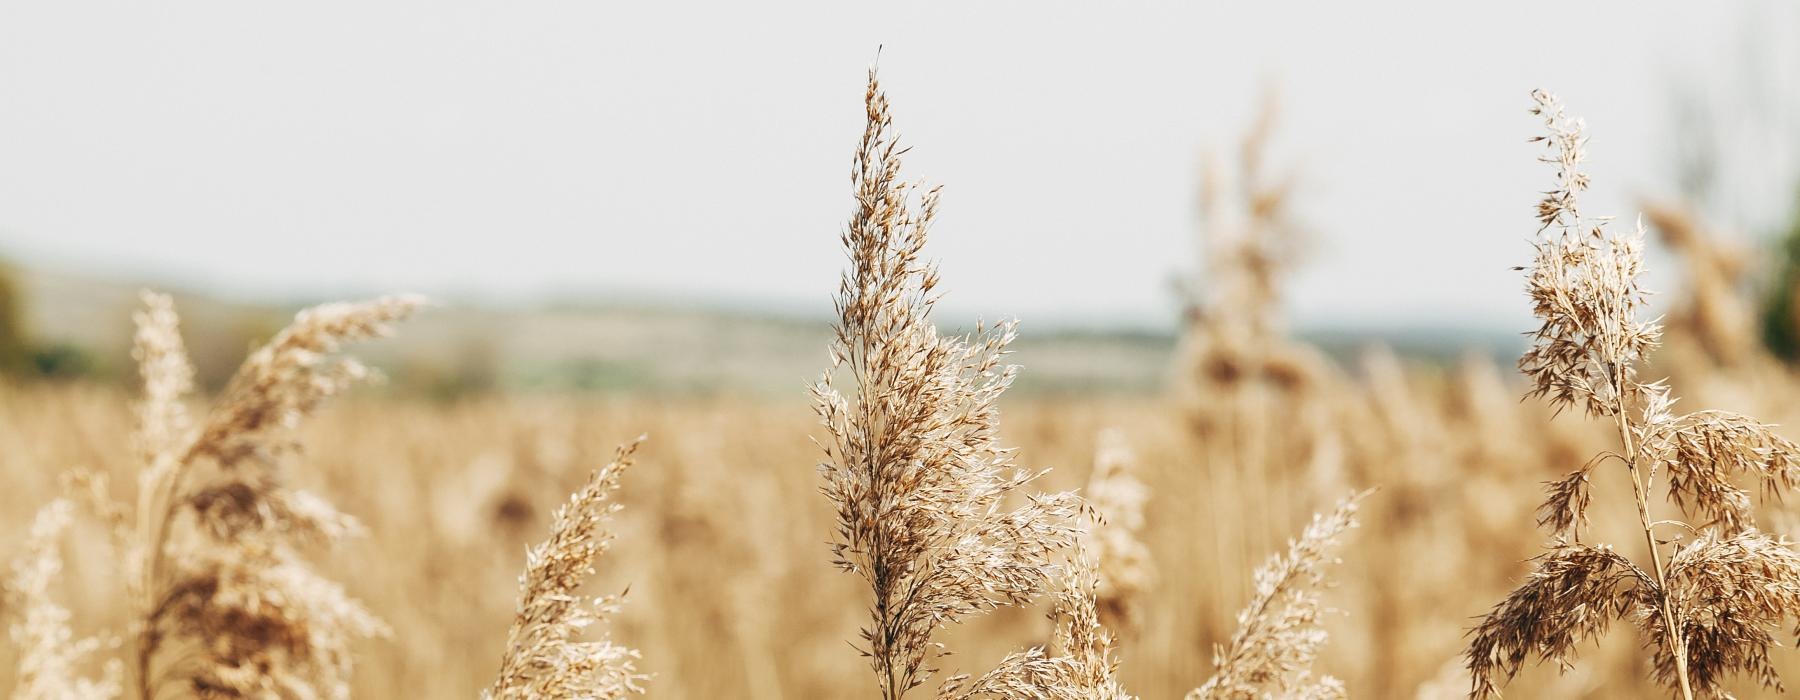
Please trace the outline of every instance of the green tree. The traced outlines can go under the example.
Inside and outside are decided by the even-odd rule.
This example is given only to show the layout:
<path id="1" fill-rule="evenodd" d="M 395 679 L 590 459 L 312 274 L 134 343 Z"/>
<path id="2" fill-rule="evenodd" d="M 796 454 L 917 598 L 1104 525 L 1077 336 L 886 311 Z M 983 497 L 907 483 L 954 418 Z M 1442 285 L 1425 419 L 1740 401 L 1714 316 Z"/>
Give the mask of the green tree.
<path id="1" fill-rule="evenodd" d="M 28 333 L 25 327 L 24 300 L 21 287 L 18 283 L 15 268 L 0 260 L 0 373 L 13 374 L 30 371 L 32 364 L 32 354 Z"/>
<path id="2" fill-rule="evenodd" d="M 1800 308 L 1796 297 L 1800 295 L 1800 207 L 1797 207 L 1781 240 L 1780 247 L 1776 254 L 1775 266 L 1762 312 L 1763 342 L 1772 353 L 1789 363 L 1800 359 Z"/>

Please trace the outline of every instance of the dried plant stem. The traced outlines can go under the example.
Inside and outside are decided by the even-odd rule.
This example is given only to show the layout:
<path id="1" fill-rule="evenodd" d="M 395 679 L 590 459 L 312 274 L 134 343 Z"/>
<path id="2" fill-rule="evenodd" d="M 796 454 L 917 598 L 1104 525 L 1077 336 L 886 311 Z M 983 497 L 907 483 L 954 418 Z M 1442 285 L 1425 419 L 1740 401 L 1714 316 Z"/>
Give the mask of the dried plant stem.
<path id="1" fill-rule="evenodd" d="M 1652 468 L 1648 474 L 1640 463 L 1622 393 L 1619 398 L 1620 405 L 1614 416 L 1633 486 L 1637 512 L 1650 556 L 1657 589 L 1658 606 L 1664 625 L 1665 643 L 1672 652 L 1683 699 L 1692 700 L 1692 692 L 1687 667 L 1685 640 L 1681 636 L 1671 600 L 1667 592 L 1666 575 L 1654 529 L 1655 523 L 1650 514 L 1648 500 L 1655 476 Z M 1622 372 L 1614 371 L 1616 386 L 1628 386 Z"/>
<path id="2" fill-rule="evenodd" d="M 160 603 L 154 596 L 156 583 L 163 580 L 168 538 L 171 525 L 175 519 L 167 504 L 172 495 L 180 492 L 185 474 L 185 459 L 172 465 L 175 470 L 165 479 L 159 479 L 149 488 L 140 488 L 140 502 L 138 512 L 139 532 L 149 536 L 139 541 L 148 543 L 140 553 L 149 560 L 143 568 L 143 577 L 137 584 L 140 594 L 137 598 L 141 608 L 137 619 L 145 622 L 161 617 Z M 152 660 L 159 646 L 153 624 L 144 624 L 135 647 L 135 677 L 137 681 L 138 697 L 147 700 L 155 697 L 152 679 Z"/>
<path id="3" fill-rule="evenodd" d="M 1330 513 L 1317 513 L 1299 537 L 1290 541 L 1285 551 L 1274 555 L 1255 572 L 1255 596 L 1237 616 L 1237 626 L 1228 645 L 1214 649 L 1215 673 L 1207 682 L 1186 695 L 1186 700 L 1249 700 L 1278 697 L 1317 700 L 1341 700 L 1346 696 L 1342 683 L 1328 676 L 1315 676 L 1311 667 L 1328 636 L 1322 625 L 1324 609 L 1319 592 L 1329 584 L 1323 569 L 1337 560 L 1333 553 L 1348 530 L 1357 526 L 1358 504 L 1372 492 L 1366 491 L 1345 496 Z"/>
<path id="4" fill-rule="evenodd" d="M 830 437 L 824 444 L 823 493 L 835 507 L 837 523 L 832 549 L 834 564 L 868 583 L 870 620 L 861 633 L 882 699 L 897 700 L 938 671 L 930 665 L 944 654 L 933 634 L 968 617 L 1002 607 L 1024 605 L 1048 588 L 1060 551 L 1073 545 L 1079 529 L 1072 520 L 1080 503 L 1072 493 L 1030 494 L 1025 488 L 1042 474 L 1017 467 L 1013 450 L 999 445 L 999 398 L 1015 378 L 1018 368 L 1003 363 L 1016 324 L 979 325 L 969 337 L 939 335 L 931 319 L 938 273 L 921 256 L 936 208 L 937 192 L 900 181 L 902 149 L 895 138 L 886 98 L 872 69 L 865 94 L 867 124 L 851 170 L 856 203 L 842 240 L 851 262 L 840 283 L 830 365 L 812 389 L 815 409 Z M 848 399 L 833 383 L 848 380 L 856 384 Z M 953 686 L 969 678 L 955 674 L 944 681 Z M 1007 510 L 1011 498 L 1023 498 L 1024 503 Z"/>
<path id="5" fill-rule="evenodd" d="M 875 593 L 876 601 L 876 620 L 882 635 L 882 641 L 878 648 L 887 650 L 899 647 L 902 632 L 898 618 L 893 612 L 894 606 L 890 606 L 891 592 L 879 584 Z M 897 663 L 897 654 L 883 653 L 875 658 L 885 679 L 882 685 L 884 700 L 899 700 L 911 686 L 910 681 L 902 682 L 904 675 Z M 882 574 L 891 568 L 888 562 L 878 556 L 875 566 L 877 580 L 888 578 Z M 884 546 L 883 538 L 878 534 L 874 540 L 875 551 L 880 552 Z"/>
<path id="6" fill-rule="evenodd" d="M 636 672 L 637 650 L 614 643 L 608 634 L 591 641 L 579 641 L 585 629 L 604 623 L 619 608 L 621 596 L 604 596 L 587 601 L 577 592 L 595 572 L 596 561 L 609 550 L 614 536 L 608 529 L 612 516 L 622 508 L 615 500 L 622 473 L 631 468 L 635 452 L 645 436 L 619 447 L 612 462 L 593 472 L 586 484 L 570 495 L 568 502 L 556 510 L 548 539 L 528 550 L 525 571 L 520 575 L 517 611 L 507 637 L 507 645 L 495 683 L 483 693 L 483 699 L 500 700 L 534 698 L 610 700 L 644 692 L 642 685 L 649 677 Z"/>
<path id="7" fill-rule="evenodd" d="M 37 513 L 28 531 L 26 550 L 11 566 L 10 576 L 0 583 L 0 607 L 12 618 L 8 633 L 19 654 L 17 674 L 10 697 L 19 700 L 111 700 L 120 696 L 123 665 L 114 660 L 106 661 L 104 674 L 98 678 L 84 678 L 77 672 L 91 654 L 106 645 L 100 638 L 75 638 L 69 627 L 70 611 L 57 601 L 54 595 L 61 586 L 56 580 L 64 566 L 57 542 L 71 522 L 73 507 L 67 499 L 56 499 L 44 505 Z"/>
<path id="8" fill-rule="evenodd" d="M 348 697 L 353 639 L 388 634 L 386 626 L 345 594 L 343 587 L 314 573 L 303 559 L 301 546 L 332 543 L 361 532 L 361 525 L 317 496 L 284 486 L 279 459 L 297 448 L 294 428 L 323 402 L 373 373 L 366 366 L 336 355 L 344 343 L 384 336 L 422 302 L 415 297 L 390 297 L 357 304 L 326 304 L 300 312 L 294 322 L 246 360 L 197 430 L 182 403 L 194 383 L 171 299 L 146 292 L 133 350 L 144 380 L 144 401 L 138 406 L 140 471 L 137 509 L 124 563 L 136 619 L 133 658 L 137 694 L 146 700 L 171 687 L 205 697 Z"/>
<path id="9" fill-rule="evenodd" d="M 1670 409 L 1677 400 L 1662 382 L 1640 382 L 1636 374 L 1661 337 L 1660 323 L 1637 318 L 1648 296 L 1641 286 L 1643 228 L 1626 237 L 1607 232 L 1604 219 L 1583 219 L 1577 197 L 1589 181 L 1579 169 L 1585 141 L 1581 120 L 1567 118 L 1555 97 L 1538 90 L 1534 113 L 1544 118 L 1550 153 L 1541 160 L 1558 166 L 1557 186 L 1538 205 L 1539 233 L 1526 291 L 1541 322 L 1519 367 L 1534 383 L 1529 395 L 1546 397 L 1557 409 L 1580 405 L 1591 418 L 1612 418 L 1621 452 L 1605 452 L 1549 484 L 1537 520 L 1556 535 L 1549 550 L 1537 558 L 1537 568 L 1481 621 L 1466 652 L 1473 698 L 1490 698 L 1534 656 L 1566 668 L 1583 643 L 1601 638 L 1615 619 L 1637 624 L 1650 654 L 1654 680 L 1683 699 L 1730 696 L 1722 686 L 1727 675 L 1743 672 L 1777 693 L 1782 685 L 1768 653 L 1800 614 L 1800 552 L 1756 530 L 1750 492 L 1735 482 L 1754 478 L 1771 496 L 1800 486 L 1800 445 L 1774 434 L 1771 427 L 1748 416 L 1709 409 L 1678 415 Z M 1590 501 L 1589 476 L 1596 466 L 1615 456 L 1627 468 L 1650 566 L 1642 567 L 1604 543 L 1584 544 L 1580 536 Z M 1667 471 L 1663 491 L 1684 517 L 1706 518 L 1695 523 L 1654 519 L 1650 508 L 1658 471 Z M 1664 554 L 1656 528 L 1679 524 L 1691 538 Z"/>

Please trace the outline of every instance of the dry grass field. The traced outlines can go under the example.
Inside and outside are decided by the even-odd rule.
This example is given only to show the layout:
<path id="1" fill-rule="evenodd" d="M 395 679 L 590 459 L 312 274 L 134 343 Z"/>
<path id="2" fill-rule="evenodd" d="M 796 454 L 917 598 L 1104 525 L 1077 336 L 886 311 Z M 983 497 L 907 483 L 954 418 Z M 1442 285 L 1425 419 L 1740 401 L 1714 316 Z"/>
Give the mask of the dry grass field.
<path id="1" fill-rule="evenodd" d="M 612 634 L 640 649 L 656 697 L 838 697 L 863 695 L 870 684 L 849 646 L 863 609 L 851 580 L 833 573 L 827 559 L 830 508 L 817 494 L 815 421 L 804 403 L 694 402 L 493 399 L 450 405 L 354 399 L 327 411 L 307 428 L 296 477 L 363 521 L 370 535 L 330 555 L 324 568 L 394 627 L 392 638 L 361 643 L 355 685 L 358 697 L 468 697 L 488 684 L 498 664 L 525 547 L 545 530 L 551 510 L 621 443 L 641 432 L 650 435 L 624 485 L 615 546 L 598 576 L 596 592 L 631 590 Z M 1105 427 L 1121 429 L 1150 490 L 1145 531 L 1157 577 L 1142 599 L 1143 629 L 1121 641 L 1126 682 L 1145 697 L 1178 695 L 1210 675 L 1211 648 L 1232 630 L 1231 617 L 1249 591 L 1249 570 L 1335 488 L 1328 483 L 1296 492 L 1248 488 L 1262 480 L 1233 472 L 1226 487 L 1206 477 L 1233 467 L 1208 463 L 1173 403 L 1114 400 L 1008 404 L 1006 439 L 1023 447 L 1020 461 L 1053 467 L 1051 484 L 1078 488 L 1092 465 L 1096 434 Z M 1502 592 L 1540 539 L 1527 529 L 1536 481 L 1549 476 L 1553 446 L 1505 445 L 1518 461 L 1464 462 L 1469 456 L 1432 455 L 1433 447 L 1404 445 L 1382 469 L 1428 479 L 1429 487 L 1387 489 L 1369 500 L 1364 526 L 1346 548 L 1330 626 L 1338 634 L 1322 665 L 1362 692 L 1399 693 L 1454 661 L 1470 618 Z M 1 497 L 13 546 L 38 505 L 59 493 L 58 476 L 66 466 L 92 466 L 127 484 L 135 474 L 128 395 L 107 389 L 10 387 L 0 410 L 11 485 Z M 100 529 L 77 527 L 61 590 L 82 633 L 117 624 L 126 614 L 115 561 Z M 956 663 L 978 666 L 1044 636 L 1048 628 L 1037 611 L 1006 611 L 958 630 Z M 1393 415 L 1370 415 L 1372 449 L 1394 448 L 1387 422 L 1466 420 L 1434 405 L 1429 394 L 1403 396 Z M 1493 404 L 1514 419 L 1512 393 L 1497 389 Z"/>
<path id="2" fill-rule="evenodd" d="M 552 509 L 621 443 L 642 432 L 649 436 L 622 488 L 617 543 L 601 566 L 594 593 L 630 591 L 612 634 L 642 651 L 652 697 L 864 697 L 872 685 L 850 645 L 864 610 L 852 581 L 831 571 L 826 545 L 831 509 L 817 493 L 815 421 L 804 402 L 672 402 L 649 399 L 484 399 L 449 405 L 353 397 L 307 426 L 293 475 L 363 521 L 370 535 L 323 558 L 324 569 L 392 626 L 392 636 L 359 643 L 354 686 L 356 697 L 472 697 L 497 671 L 526 545 L 541 537 Z M 1448 696 L 1461 695 L 1460 653 L 1473 620 L 1522 576 L 1545 538 L 1531 526 L 1540 485 L 1603 444 L 1603 427 L 1518 402 L 1523 386 L 1492 365 L 1476 364 L 1452 375 L 1409 374 L 1380 358 L 1366 368 L 1367 383 L 1324 400 L 1340 429 L 1341 473 L 1332 476 L 1264 475 L 1240 465 L 1213 462 L 1177 402 L 1133 399 L 1028 401 L 1005 404 L 1007 442 L 1021 446 L 1020 462 L 1052 467 L 1051 487 L 1080 487 L 1092 467 L 1097 433 L 1120 429 L 1150 494 L 1143 537 L 1157 572 L 1140 599 L 1141 627 L 1119 642 L 1126 686 L 1142 697 L 1177 697 L 1209 676 L 1213 646 L 1227 639 L 1257 563 L 1348 484 L 1380 484 L 1340 557 L 1327 625 L 1334 636 L 1318 665 L 1363 697 L 1404 697 L 1438 676 L 1454 677 Z M 8 387 L 0 412 L 9 486 L 0 498 L 13 551 L 37 506 L 60 493 L 59 475 L 69 467 L 91 467 L 129 484 L 138 467 L 130 448 L 132 398 L 117 390 L 79 387 Z M 117 563 L 102 529 L 77 526 L 58 592 L 70 606 L 79 635 L 119 628 L 126 615 Z M 1622 634 L 1561 679 L 1549 666 L 1534 668 L 1514 686 L 1522 698 L 1546 688 L 1599 697 L 1640 685 L 1635 641 Z M 1004 611 L 957 629 L 952 665 L 978 668 L 1048 633 L 1040 611 Z M 7 645 L 3 667 L 11 674 L 18 650 Z"/>
<path id="3" fill-rule="evenodd" d="M 1659 348 L 1634 340 L 1631 239 L 1594 236 L 1574 209 L 1576 157 L 1563 157 L 1543 223 L 1570 227 L 1540 244 L 1534 300 L 1547 321 L 1528 376 L 1478 355 L 1451 366 L 1410 362 L 1377 348 L 1344 365 L 1287 336 L 1274 314 L 1281 282 L 1282 193 L 1245 168 L 1243 229 L 1215 235 L 1181 351 L 1156 392 L 1092 396 L 1001 396 L 1009 377 L 992 362 L 1008 331 L 951 339 L 930 330 L 931 272 L 917 259 L 932 206 L 898 184 L 885 104 L 873 84 L 856 185 L 833 390 L 771 398 L 488 394 L 444 403 L 345 391 L 359 370 L 325 361 L 342 341 L 376 335 L 410 310 L 406 300 L 324 310 L 274 339 L 218 397 L 188 395 L 159 303 L 153 299 L 137 344 L 150 384 L 144 392 L 80 383 L 0 385 L 0 548 L 28 565 L 60 552 L 61 571 L 20 569 L 5 601 L 13 642 L 0 647 L 0 685 L 27 697 L 57 697 L 51 675 L 99 677 L 114 662 L 124 695 L 248 697 L 529 697 L 500 677 L 503 662 L 534 684 L 558 673 L 590 673 L 602 698 L 640 683 L 650 697 L 771 699 L 900 696 L 880 656 L 918 652 L 936 672 L 909 696 L 926 697 L 949 675 L 1021 668 L 985 694 L 1004 697 L 1194 697 L 1335 696 L 1386 698 L 1467 696 L 1472 664 L 1515 697 L 1651 697 L 1680 692 L 1658 650 L 1665 621 L 1676 621 L 1697 692 L 1763 693 L 1757 630 L 1786 635 L 1800 587 L 1779 534 L 1750 543 L 1749 510 L 1765 532 L 1786 533 L 1791 519 L 1774 495 L 1791 486 L 1790 444 L 1748 422 L 1699 436 L 1679 457 L 1618 446 L 1620 434 L 1687 439 L 1644 411 L 1665 375 L 1688 407 L 1731 410 L 1777 424 L 1800 419 L 1790 395 L 1800 381 L 1757 350 L 1732 284 L 1695 284 L 1673 307 Z M 1586 543 L 1602 543 L 1652 573 L 1556 588 L 1532 572 Z M 607 646 L 560 647 L 579 602 L 558 596 L 567 589 L 622 598 L 579 636 Z M 860 628 L 907 613 L 899 589 L 937 606 L 918 627 L 879 637 L 873 675 Z M 47 547 L 27 547 L 34 514 L 58 497 L 70 498 L 73 526 Z M 1351 530 L 1328 517 L 1260 579 L 1256 570 L 1344 497 L 1366 490 Z M 1573 470 L 1578 470 L 1584 526 L 1539 504 Z M 1691 278 L 1710 274 L 1703 235 L 1669 220 Z M 1642 457 L 1674 476 L 1675 499 L 1644 495 Z M 74 637 L 98 640 L 76 657 L 45 601 L 66 607 Z M 1799 679 L 1800 656 L 1771 647 L 1766 668 Z M 589 481 L 640 433 L 634 466 Z M 535 614 L 520 613 L 520 571 L 539 596 Z M 940 590 L 910 578 L 924 570 L 958 580 Z M 1633 503 L 1690 526 L 1649 522 Z M 1504 682 L 1513 649 L 1524 662 L 1517 678 Z M 1573 408 L 1526 394 L 1573 395 Z M 1085 573 L 1074 543 L 1100 559 Z M 534 633 L 545 658 L 519 640 Z"/>

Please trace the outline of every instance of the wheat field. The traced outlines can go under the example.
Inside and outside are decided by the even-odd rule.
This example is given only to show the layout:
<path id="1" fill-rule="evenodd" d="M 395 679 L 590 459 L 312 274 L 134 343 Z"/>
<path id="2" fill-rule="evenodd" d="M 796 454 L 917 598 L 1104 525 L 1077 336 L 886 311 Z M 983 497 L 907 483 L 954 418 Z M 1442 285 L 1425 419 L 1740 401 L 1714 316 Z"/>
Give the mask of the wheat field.
<path id="1" fill-rule="evenodd" d="M 0 684 L 23 697 L 609 697 L 730 698 L 945 697 L 1462 697 L 1501 689 L 1518 697 L 1757 696 L 1800 671 L 1782 639 L 1800 605 L 1800 562 L 1780 536 L 1794 522 L 1778 497 L 1795 477 L 1782 424 L 1800 417 L 1786 397 L 1800 382 L 1757 347 L 1735 286 L 1721 274 L 1699 224 L 1660 208 L 1651 220 L 1696 280 L 1659 327 L 1635 306 L 1639 243 L 1579 213 L 1581 130 L 1543 93 L 1556 186 L 1536 214 L 1520 211 L 1519 230 L 1542 229 L 1527 288 L 1543 323 L 1523 364 L 1476 354 L 1450 365 L 1412 361 L 1376 347 L 1342 363 L 1288 335 L 1275 312 L 1285 272 L 1284 187 L 1247 162 L 1236 187 L 1207 189 L 1208 210 L 1242 207 L 1237 229 L 1213 227 L 1181 349 L 1156 392 L 1090 397 L 1006 397 L 1011 324 L 940 336 L 930 316 L 939 282 L 926 243 L 936 191 L 906 184 L 885 98 L 871 74 L 835 343 L 786 398 L 486 394 L 443 403 L 351 389 L 366 369 L 337 359 L 341 345 L 399 332 L 418 301 L 401 297 L 314 309 L 257 351 L 218 396 L 195 395 L 169 299 L 147 294 L 136 341 L 145 386 L 23 382 L 0 385 L 0 549 L 17 557 L 5 598 L 12 642 L 0 648 Z M 1663 376 L 1688 406 L 1734 412 L 1673 415 Z"/>

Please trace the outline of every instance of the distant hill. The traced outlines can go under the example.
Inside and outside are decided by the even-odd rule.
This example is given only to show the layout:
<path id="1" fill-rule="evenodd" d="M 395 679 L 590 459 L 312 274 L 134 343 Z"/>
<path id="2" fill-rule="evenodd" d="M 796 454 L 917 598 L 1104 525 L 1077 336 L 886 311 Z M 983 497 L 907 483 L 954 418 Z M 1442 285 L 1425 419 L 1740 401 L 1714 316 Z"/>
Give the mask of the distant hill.
<path id="1" fill-rule="evenodd" d="M 395 390 L 447 395 L 490 388 L 530 391 L 653 392 L 683 394 L 798 395 L 825 365 L 829 328 L 826 320 L 690 304 L 619 303 L 565 304 L 507 307 L 442 303 L 407 323 L 402 335 L 358 349 L 358 354 L 389 372 Z M 1011 359 L 1024 367 L 1017 385 L 1019 393 L 1149 393 L 1164 385 L 1176 341 L 1173 332 L 1058 327 L 1048 323 L 1025 323 Z M 29 330 L 39 340 L 78 346 L 93 354 L 100 375 L 128 378 L 131 317 L 139 284 L 42 270 L 23 270 L 18 281 L 26 295 Z M 239 301 L 201 292 L 174 289 L 185 335 L 204 384 L 217 388 L 253 345 L 275 333 L 300 306 Z M 1519 344 L 1515 335 L 1442 332 L 1429 329 L 1346 329 L 1301 333 L 1329 353 L 1345 359 L 1371 344 L 1386 343 L 1402 354 L 1431 361 L 1453 359 L 1470 349 L 1504 355 Z"/>

